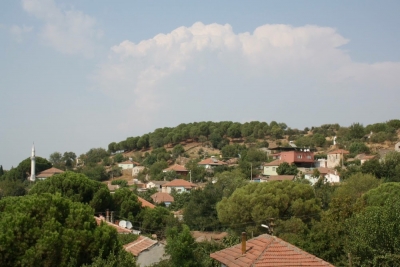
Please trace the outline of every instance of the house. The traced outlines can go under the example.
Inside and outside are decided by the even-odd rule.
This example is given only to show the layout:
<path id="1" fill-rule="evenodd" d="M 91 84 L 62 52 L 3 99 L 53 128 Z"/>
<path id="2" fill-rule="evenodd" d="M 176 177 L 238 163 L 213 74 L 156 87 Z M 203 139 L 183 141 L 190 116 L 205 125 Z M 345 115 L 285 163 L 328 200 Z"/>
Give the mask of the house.
<path id="1" fill-rule="evenodd" d="M 44 180 L 56 174 L 64 173 L 65 172 L 61 170 L 53 167 L 52 168 L 45 170 L 36 175 L 36 178 L 39 180 Z"/>
<path id="2" fill-rule="evenodd" d="M 276 158 L 288 163 L 289 164 L 294 164 L 298 167 L 300 167 L 309 168 L 314 166 L 314 152 L 310 150 L 312 149 L 307 148 L 291 147 L 279 147 L 271 148 L 271 150 L 278 151 L 280 152 L 278 153 L 274 153 L 275 157 Z"/>
<path id="3" fill-rule="evenodd" d="M 276 170 L 279 166 L 279 165 L 283 163 L 285 161 L 279 160 L 281 159 L 277 159 L 273 161 L 268 163 L 265 163 L 263 167 L 263 175 L 267 176 L 274 175 L 278 175 L 278 172 L 277 174 Z"/>
<path id="4" fill-rule="evenodd" d="M 339 173 L 334 169 L 319 167 L 321 168 L 317 168 L 320 174 L 320 176 L 318 177 L 313 177 L 313 170 L 308 171 L 304 173 L 304 178 L 307 179 L 313 186 L 321 177 L 323 178 L 325 182 L 332 183 L 340 183 L 341 180 L 340 177 Z"/>
<path id="5" fill-rule="evenodd" d="M 118 167 L 122 168 L 123 170 L 135 168 L 133 167 L 140 165 L 139 163 L 129 160 L 127 161 L 123 161 L 125 162 L 118 163 Z"/>
<path id="6" fill-rule="evenodd" d="M 335 167 L 340 165 L 342 159 L 343 161 L 344 159 L 344 155 L 350 154 L 349 153 L 349 151 L 341 149 L 337 149 L 328 153 L 327 158 L 327 167 L 330 168 L 335 168 Z"/>
<path id="7" fill-rule="evenodd" d="M 155 208 L 155 205 L 142 198 L 138 196 L 138 199 L 140 203 L 141 201 L 141 206 L 143 207 L 147 207 L 152 209 Z"/>
<path id="8" fill-rule="evenodd" d="M 160 193 L 162 190 L 162 185 L 166 184 L 167 183 L 169 182 L 167 181 L 151 181 L 147 183 L 146 186 L 147 189 L 156 188 Z"/>
<path id="9" fill-rule="evenodd" d="M 316 267 L 333 267 L 335 266 L 288 243 L 277 237 L 266 234 L 247 240 L 242 235 L 242 243 L 210 254 L 210 257 L 221 263 L 220 267 L 274 267 L 278 266 L 285 267 L 303 266 Z"/>
<path id="10" fill-rule="evenodd" d="M 136 257 L 136 261 L 139 265 L 143 267 L 152 265 L 166 258 L 164 255 L 165 253 L 165 246 L 161 243 L 157 241 L 144 236 L 139 236 L 137 240 L 134 241 L 123 246 L 126 251 L 132 253 Z"/>
<path id="11" fill-rule="evenodd" d="M 214 157 L 210 157 L 212 158 L 205 159 L 199 162 L 198 165 L 205 167 L 207 169 L 211 169 L 218 166 L 224 166 L 228 165 L 227 163 L 219 160 Z"/>
<path id="12" fill-rule="evenodd" d="M 162 171 L 165 173 L 170 171 L 174 171 L 179 175 L 187 176 L 188 172 L 189 174 L 189 170 L 188 170 L 183 166 L 178 164 L 174 164 L 174 165 L 167 168 Z"/>
<path id="13" fill-rule="evenodd" d="M 151 195 L 151 197 L 154 203 L 161 204 L 159 203 L 164 203 L 167 207 L 171 205 L 172 202 L 174 202 L 174 197 L 167 193 L 160 192 L 154 193 L 156 194 Z"/>
<path id="14" fill-rule="evenodd" d="M 135 177 L 139 175 L 139 173 L 144 171 L 145 167 L 143 166 L 134 166 L 132 169 L 132 176 Z"/>
<path id="15" fill-rule="evenodd" d="M 188 192 L 197 187 L 196 185 L 192 183 L 182 179 L 175 179 L 162 185 L 162 192 L 167 193 L 171 193 L 173 189 L 180 193 L 184 192 Z"/>

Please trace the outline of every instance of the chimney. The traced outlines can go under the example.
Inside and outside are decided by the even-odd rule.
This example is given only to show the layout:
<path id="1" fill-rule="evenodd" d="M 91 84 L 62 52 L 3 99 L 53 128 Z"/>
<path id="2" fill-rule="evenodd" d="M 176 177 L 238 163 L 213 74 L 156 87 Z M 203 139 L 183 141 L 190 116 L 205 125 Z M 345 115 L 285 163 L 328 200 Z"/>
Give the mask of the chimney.
<path id="1" fill-rule="evenodd" d="M 111 223 L 114 223 L 114 211 L 111 211 L 111 218 L 110 219 Z"/>
<path id="2" fill-rule="evenodd" d="M 106 213 L 106 221 L 109 222 L 110 222 L 109 208 L 108 210 L 107 208 Z"/>
<path id="3" fill-rule="evenodd" d="M 242 232 L 241 236 L 242 246 L 242 254 L 243 256 L 246 252 L 246 232 Z"/>

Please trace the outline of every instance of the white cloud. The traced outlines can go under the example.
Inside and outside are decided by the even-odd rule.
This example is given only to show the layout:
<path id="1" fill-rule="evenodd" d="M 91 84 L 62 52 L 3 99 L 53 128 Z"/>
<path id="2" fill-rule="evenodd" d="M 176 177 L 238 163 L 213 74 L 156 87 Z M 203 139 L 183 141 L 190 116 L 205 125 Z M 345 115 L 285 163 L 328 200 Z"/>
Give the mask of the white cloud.
<path id="1" fill-rule="evenodd" d="M 386 100 L 385 106 L 395 114 L 400 112 L 397 102 L 382 96 L 384 94 L 399 96 L 398 87 L 400 83 L 400 64 L 396 62 L 386 62 L 367 64 L 354 62 L 346 51 L 340 48 L 349 42 L 333 28 L 314 26 L 295 27 L 288 25 L 264 25 L 255 29 L 253 33 L 234 33 L 230 25 L 211 24 L 207 25 L 198 22 L 189 27 L 180 27 L 167 34 L 159 34 L 150 39 L 135 43 L 128 40 L 112 47 L 107 61 L 100 66 L 93 78 L 97 88 L 118 99 L 127 106 L 131 114 L 141 114 L 135 117 L 135 123 L 152 121 L 154 128 L 166 123 L 164 117 L 168 117 L 171 124 L 186 121 L 213 120 L 239 120 L 256 117 L 260 120 L 280 120 L 292 125 L 308 125 L 317 123 L 357 121 L 365 112 L 372 113 L 378 119 L 387 116 L 387 112 L 375 107 L 377 102 Z M 354 115 L 351 119 L 349 113 Z"/>
<path id="2" fill-rule="evenodd" d="M 70 54 L 82 54 L 86 56 L 92 56 L 97 48 L 96 42 L 102 37 L 103 32 L 96 27 L 96 20 L 80 11 L 72 9 L 70 10 L 64 10 L 56 6 L 54 0 L 22 0 L 22 4 L 25 11 L 43 21 L 44 25 L 41 31 L 41 36 L 46 44 L 63 53 Z"/>
<path id="3" fill-rule="evenodd" d="M 17 42 L 22 42 L 25 35 L 26 34 L 32 32 L 33 28 L 32 26 L 26 26 L 24 25 L 21 27 L 17 25 L 12 25 L 9 30 L 10 32 L 13 36 Z"/>

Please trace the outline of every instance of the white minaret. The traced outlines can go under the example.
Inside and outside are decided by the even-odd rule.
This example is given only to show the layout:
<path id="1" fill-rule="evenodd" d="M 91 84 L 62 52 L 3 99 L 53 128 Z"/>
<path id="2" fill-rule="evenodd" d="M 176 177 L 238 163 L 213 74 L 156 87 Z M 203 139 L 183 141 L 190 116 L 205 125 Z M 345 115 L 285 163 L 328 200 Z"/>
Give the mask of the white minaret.
<path id="1" fill-rule="evenodd" d="M 33 182 L 34 182 L 36 178 L 35 173 L 35 150 L 34 143 L 32 147 L 31 158 L 31 175 L 29 180 Z"/>

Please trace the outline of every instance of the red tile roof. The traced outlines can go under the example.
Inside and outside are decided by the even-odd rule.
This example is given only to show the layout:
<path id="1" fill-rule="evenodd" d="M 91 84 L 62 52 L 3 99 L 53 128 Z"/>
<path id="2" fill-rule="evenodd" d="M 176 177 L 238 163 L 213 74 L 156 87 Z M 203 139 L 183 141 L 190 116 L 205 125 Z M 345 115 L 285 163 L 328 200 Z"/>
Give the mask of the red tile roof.
<path id="1" fill-rule="evenodd" d="M 151 197 L 155 203 L 170 202 L 174 202 L 174 197 L 167 193 L 160 192 L 154 193 L 156 194 L 151 195 Z"/>
<path id="2" fill-rule="evenodd" d="M 349 154 L 350 152 L 346 150 L 341 149 L 337 149 L 337 150 L 332 151 L 327 154 Z"/>
<path id="3" fill-rule="evenodd" d="M 138 196 L 138 199 L 141 203 L 143 208 L 144 207 L 148 207 L 152 209 L 155 208 L 155 205 L 142 198 Z"/>
<path id="4" fill-rule="evenodd" d="M 273 161 L 268 163 L 265 163 L 264 166 L 278 166 L 283 163 L 285 162 L 285 161 L 278 159 L 277 159 Z"/>
<path id="5" fill-rule="evenodd" d="M 162 185 L 162 187 L 179 187 L 192 188 L 196 187 L 196 185 L 185 180 L 181 179 L 175 179 L 167 183 Z"/>
<path id="6" fill-rule="evenodd" d="M 246 243 L 246 253 L 242 255 L 241 244 L 210 254 L 210 257 L 224 264 L 228 267 L 248 267 L 252 266 L 257 267 L 275 267 L 279 266 L 284 267 L 305 266 L 320 267 L 334 267 L 333 265 L 286 242 L 276 237 L 265 234 L 249 240 Z"/>
<path id="7" fill-rule="evenodd" d="M 214 166 L 227 165 L 227 163 L 216 159 L 214 158 L 207 158 L 209 159 L 205 159 L 199 162 L 198 165 L 210 165 Z"/>
<path id="8" fill-rule="evenodd" d="M 36 175 L 37 178 L 47 178 L 55 174 L 64 173 L 64 171 L 53 167 L 52 168 L 45 170 Z"/>
<path id="9" fill-rule="evenodd" d="M 138 236 L 140 237 L 136 240 L 123 246 L 126 251 L 131 253 L 135 256 L 137 256 L 142 252 L 150 248 L 159 242 L 157 240 L 153 240 L 147 237 L 143 236 Z"/>
<path id="10" fill-rule="evenodd" d="M 189 172 L 188 171 L 184 166 L 177 164 L 172 165 L 174 166 L 170 166 L 170 167 L 163 170 L 164 172 L 167 171 L 185 172 Z"/>

